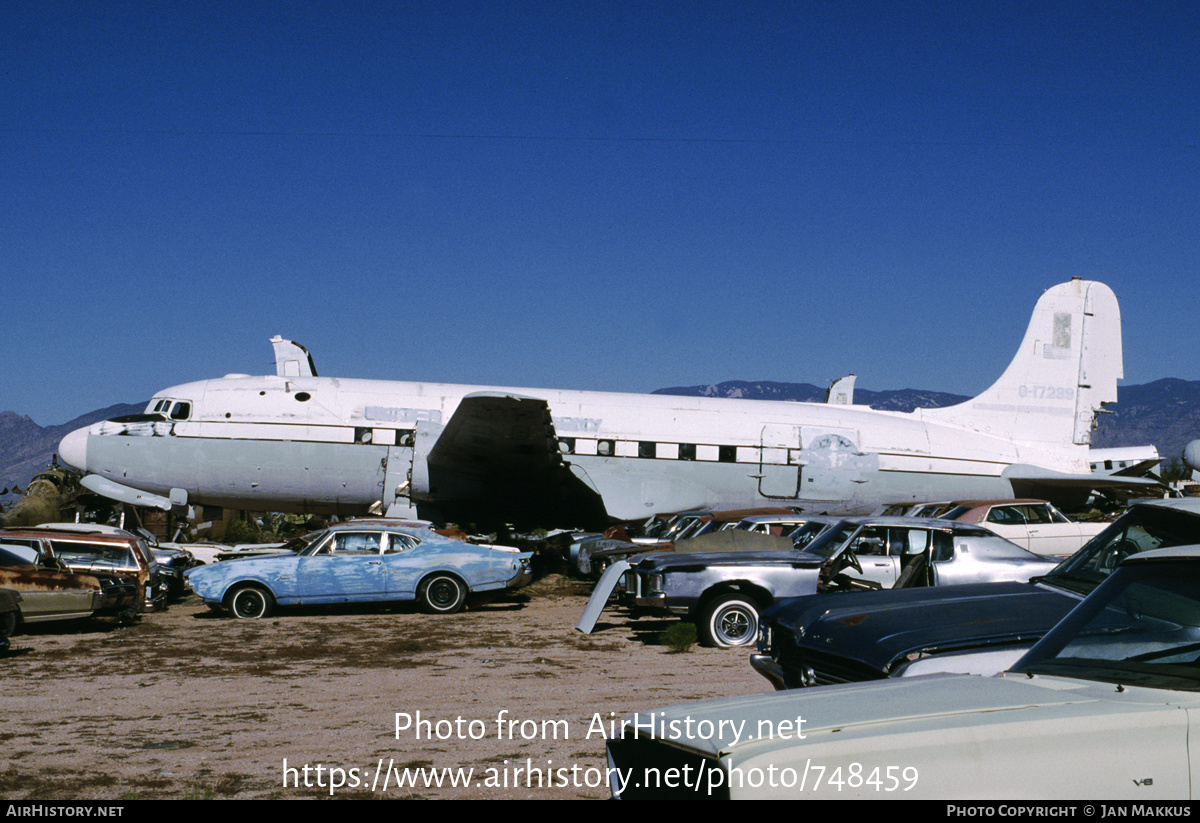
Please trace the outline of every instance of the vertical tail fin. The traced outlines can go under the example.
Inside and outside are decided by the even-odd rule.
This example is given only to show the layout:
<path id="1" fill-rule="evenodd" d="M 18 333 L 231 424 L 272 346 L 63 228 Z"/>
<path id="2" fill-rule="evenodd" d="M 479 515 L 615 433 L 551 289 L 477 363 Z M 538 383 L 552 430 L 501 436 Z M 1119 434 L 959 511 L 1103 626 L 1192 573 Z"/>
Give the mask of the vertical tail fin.
<path id="1" fill-rule="evenodd" d="M 276 335 L 270 339 L 275 352 L 277 375 L 281 377 L 315 377 L 317 374 L 312 356 L 304 346 L 293 341 L 283 339 L 280 335 Z"/>
<path id="2" fill-rule="evenodd" d="M 1019 350 L 1001 377 L 988 389 L 970 401 L 949 408 L 924 410 L 923 419 L 959 426 L 1018 441 L 1059 445 L 1089 445 L 1095 416 L 1102 406 L 1117 401 L 1116 381 L 1124 375 L 1119 308 L 1115 295 L 1105 284 L 1076 278 L 1047 290 L 1038 301 Z"/>

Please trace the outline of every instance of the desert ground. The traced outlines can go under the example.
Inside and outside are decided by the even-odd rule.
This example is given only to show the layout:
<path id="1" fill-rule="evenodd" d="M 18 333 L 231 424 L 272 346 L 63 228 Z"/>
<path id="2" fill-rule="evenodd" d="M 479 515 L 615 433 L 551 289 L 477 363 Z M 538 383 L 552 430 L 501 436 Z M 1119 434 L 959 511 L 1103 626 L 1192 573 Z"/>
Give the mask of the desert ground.
<path id="1" fill-rule="evenodd" d="M 225 798 L 473 798 L 606 798 L 603 728 L 629 714 L 698 699 L 769 691 L 769 685 L 748 666 L 746 651 L 695 648 L 676 654 L 658 639 L 672 621 L 632 618 L 610 606 L 591 636 L 574 630 L 591 585 L 552 574 L 515 593 L 453 616 L 427 616 L 408 606 L 283 609 L 267 619 L 241 622 L 212 612 L 193 596 L 126 628 L 102 619 L 31 627 L 13 638 L 14 651 L 0 659 L 6 685 L 0 698 L 4 716 L 0 795 L 9 800 Z"/>

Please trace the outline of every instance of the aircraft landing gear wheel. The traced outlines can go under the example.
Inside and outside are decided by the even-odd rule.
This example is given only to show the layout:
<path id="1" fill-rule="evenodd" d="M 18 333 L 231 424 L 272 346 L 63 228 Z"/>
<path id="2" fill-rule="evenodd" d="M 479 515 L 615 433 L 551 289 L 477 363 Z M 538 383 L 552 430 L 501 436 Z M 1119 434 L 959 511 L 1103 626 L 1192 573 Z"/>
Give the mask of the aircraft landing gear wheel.
<path id="1" fill-rule="evenodd" d="M 703 640 L 706 645 L 722 648 L 751 645 L 755 642 L 758 630 L 760 608 L 755 601 L 741 594 L 729 594 L 718 597 L 711 601 L 701 610 L 699 624 Z"/>

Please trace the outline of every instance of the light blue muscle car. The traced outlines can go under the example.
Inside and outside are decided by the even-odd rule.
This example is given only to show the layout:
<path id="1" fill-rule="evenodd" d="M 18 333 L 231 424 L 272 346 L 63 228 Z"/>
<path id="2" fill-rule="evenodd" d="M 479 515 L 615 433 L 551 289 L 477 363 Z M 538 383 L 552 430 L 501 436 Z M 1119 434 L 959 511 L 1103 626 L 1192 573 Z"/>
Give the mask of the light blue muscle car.
<path id="1" fill-rule="evenodd" d="M 268 616 L 276 605 L 301 605 L 418 600 L 426 612 L 447 614 L 459 611 L 470 594 L 520 587 L 531 581 L 530 560 L 533 554 L 506 547 L 474 544 L 445 537 L 420 524 L 382 525 L 378 519 L 360 525 L 352 521 L 335 525 L 318 535 L 301 551 L 225 561 L 188 570 L 188 585 L 213 609 L 224 609 L 237 618 L 258 618 Z"/>

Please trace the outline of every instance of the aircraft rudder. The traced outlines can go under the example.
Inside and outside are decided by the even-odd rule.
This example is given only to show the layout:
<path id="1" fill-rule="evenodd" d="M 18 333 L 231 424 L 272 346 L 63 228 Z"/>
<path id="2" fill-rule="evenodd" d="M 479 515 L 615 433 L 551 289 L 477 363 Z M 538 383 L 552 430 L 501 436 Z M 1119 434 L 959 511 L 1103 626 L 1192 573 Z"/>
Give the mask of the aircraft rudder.
<path id="1" fill-rule="evenodd" d="M 943 410 L 933 410 L 924 417 L 1019 441 L 1064 445 L 1088 445 L 1096 412 L 1104 405 L 1116 401 L 1116 380 L 1123 375 L 1119 306 L 1111 289 L 1103 283 L 1076 278 L 1047 290 L 1037 302 L 1019 349 L 1001 377 L 990 388 L 966 403 Z"/>

